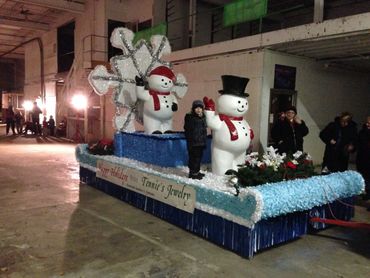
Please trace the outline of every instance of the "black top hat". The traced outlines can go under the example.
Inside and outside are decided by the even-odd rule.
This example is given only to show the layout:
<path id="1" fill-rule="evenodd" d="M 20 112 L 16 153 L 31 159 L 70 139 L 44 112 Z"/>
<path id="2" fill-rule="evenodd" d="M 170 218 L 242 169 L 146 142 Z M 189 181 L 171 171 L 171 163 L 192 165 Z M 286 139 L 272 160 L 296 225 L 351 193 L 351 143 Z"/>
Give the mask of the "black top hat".
<path id="1" fill-rule="evenodd" d="M 220 95 L 221 94 L 228 94 L 235 95 L 241 97 L 247 97 L 250 95 L 249 94 L 245 92 L 245 89 L 249 80 L 248 78 L 241 77 L 230 75 L 222 75 L 223 90 L 219 90 Z"/>

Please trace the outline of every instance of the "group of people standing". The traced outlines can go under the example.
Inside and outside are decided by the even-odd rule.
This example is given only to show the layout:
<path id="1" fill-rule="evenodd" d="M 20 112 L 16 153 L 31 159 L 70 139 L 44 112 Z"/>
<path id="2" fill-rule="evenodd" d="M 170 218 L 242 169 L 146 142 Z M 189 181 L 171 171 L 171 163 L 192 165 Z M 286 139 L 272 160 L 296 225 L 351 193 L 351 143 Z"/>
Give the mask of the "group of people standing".
<path id="1" fill-rule="evenodd" d="M 322 130 L 320 131 L 319 136 L 325 145 L 325 150 L 322 165 L 322 174 L 326 174 L 332 172 L 344 171 L 348 169 L 348 164 L 351 153 L 357 152 L 356 159 L 356 165 L 357 171 L 363 175 L 366 183 L 368 197 L 370 197 L 370 120 L 369 116 L 358 134 L 357 125 L 352 119 L 352 115 L 348 112 L 343 112 L 331 122 Z M 279 118 L 271 130 L 271 136 L 279 153 L 289 153 L 293 154 L 297 151 L 303 151 L 303 138 L 310 132 L 304 121 L 297 116 L 297 112 L 296 107 L 292 106 L 279 114 Z"/>
<path id="2" fill-rule="evenodd" d="M 357 131 L 357 125 L 352 119 L 352 115 L 347 112 L 343 112 L 340 116 L 336 117 L 334 121 L 329 123 L 320 133 L 319 136 L 322 141 L 326 145 L 322 165 L 322 174 L 347 170 L 350 154 L 357 151 L 356 160 L 357 169 L 363 176 L 367 185 L 367 194 L 370 196 L 370 115 L 367 119 L 359 133 Z M 188 164 L 189 170 L 189 177 L 195 179 L 202 179 L 204 175 L 200 171 L 200 164 L 207 140 L 207 127 L 204 112 L 204 103 L 200 100 L 195 100 L 192 104 L 191 112 L 185 115 L 184 124 L 185 135 L 187 142 L 189 158 Z M 310 132 L 305 122 L 298 116 L 296 107 L 291 106 L 279 114 L 279 118 L 273 126 L 271 130 L 271 136 L 279 153 L 288 153 L 292 154 L 298 151 L 303 151 L 303 147 L 304 137 Z"/>
<path id="3" fill-rule="evenodd" d="M 22 132 L 24 120 L 24 118 L 21 112 L 22 111 L 16 110 L 15 112 L 12 105 L 9 105 L 7 110 L 6 111 L 5 119 L 6 121 L 6 135 L 8 135 L 11 128 L 13 135 L 17 134 L 21 134 Z"/>
<path id="4" fill-rule="evenodd" d="M 41 129 L 40 120 L 40 115 L 42 112 L 40 108 L 38 107 L 37 102 L 34 102 L 32 110 L 30 112 L 30 117 L 33 122 L 26 121 L 21 111 L 19 110 L 14 111 L 13 105 L 9 105 L 6 111 L 5 120 L 6 118 L 6 135 L 8 135 L 11 128 L 13 135 L 26 133 L 30 130 L 33 134 L 40 135 L 54 135 L 55 126 L 55 122 L 52 115 L 49 119 L 48 122 L 44 116 L 43 127 Z"/>

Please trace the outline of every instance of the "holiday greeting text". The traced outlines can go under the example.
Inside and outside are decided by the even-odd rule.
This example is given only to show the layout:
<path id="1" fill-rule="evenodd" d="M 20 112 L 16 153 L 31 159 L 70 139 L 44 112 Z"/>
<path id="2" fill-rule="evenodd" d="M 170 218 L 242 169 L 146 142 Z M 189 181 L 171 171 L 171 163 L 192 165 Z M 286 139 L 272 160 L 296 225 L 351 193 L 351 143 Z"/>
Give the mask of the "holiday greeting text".
<path id="1" fill-rule="evenodd" d="M 134 169 L 102 160 L 97 160 L 97 168 L 96 177 L 106 180 L 123 187 L 136 192 L 170 205 L 182 210 L 193 213 L 195 205 L 196 195 L 195 189 L 185 184 L 180 184 L 173 180 L 168 179 L 145 173 L 139 170 Z"/>

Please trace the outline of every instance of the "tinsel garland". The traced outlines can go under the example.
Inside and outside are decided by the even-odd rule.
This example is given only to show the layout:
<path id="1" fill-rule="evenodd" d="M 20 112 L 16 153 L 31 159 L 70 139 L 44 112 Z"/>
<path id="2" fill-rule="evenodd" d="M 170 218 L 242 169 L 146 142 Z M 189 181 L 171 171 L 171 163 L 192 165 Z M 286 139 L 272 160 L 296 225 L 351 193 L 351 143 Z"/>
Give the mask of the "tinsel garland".
<path id="1" fill-rule="evenodd" d="M 97 156 L 88 154 L 86 149 L 87 145 L 78 145 L 76 148 L 76 157 L 80 164 L 93 171 L 96 171 L 96 163 L 97 159 L 101 159 L 145 172 L 149 174 L 156 175 L 195 187 L 197 195 L 196 207 L 202 210 L 248 227 L 252 227 L 257 222 L 261 219 L 267 219 L 273 217 L 298 211 L 303 211 L 332 202 L 337 199 L 344 198 L 360 194 L 364 189 L 365 184 L 361 175 L 354 171 L 349 171 L 322 176 L 317 176 L 306 179 L 299 179 L 261 185 L 253 188 L 241 188 L 239 196 L 236 197 L 227 185 L 225 180 L 223 180 L 224 184 L 217 184 L 217 180 L 212 184 L 207 184 L 199 182 L 183 177 L 167 174 L 165 168 L 160 172 L 149 168 L 139 162 L 113 156 Z"/>

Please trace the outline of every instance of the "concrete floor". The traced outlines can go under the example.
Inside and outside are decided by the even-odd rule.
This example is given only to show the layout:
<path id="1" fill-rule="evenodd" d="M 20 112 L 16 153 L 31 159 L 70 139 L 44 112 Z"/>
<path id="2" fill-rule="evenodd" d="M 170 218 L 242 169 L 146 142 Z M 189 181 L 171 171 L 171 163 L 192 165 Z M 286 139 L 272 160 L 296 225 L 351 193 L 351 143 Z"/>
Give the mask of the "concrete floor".
<path id="1" fill-rule="evenodd" d="M 250 261 L 204 240 L 79 182 L 78 165 L 74 157 L 74 144 L 53 139 L 29 137 L 4 136 L 3 126 L 0 132 L 0 277 L 172 277 L 349 277 L 353 278 L 370 277 L 370 231 L 336 227 L 325 230 L 313 235 L 307 235 L 297 240 L 259 253 Z M 358 201 L 355 220 L 370 222 L 370 213 L 364 208 L 370 204 Z"/>

